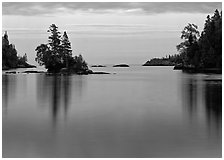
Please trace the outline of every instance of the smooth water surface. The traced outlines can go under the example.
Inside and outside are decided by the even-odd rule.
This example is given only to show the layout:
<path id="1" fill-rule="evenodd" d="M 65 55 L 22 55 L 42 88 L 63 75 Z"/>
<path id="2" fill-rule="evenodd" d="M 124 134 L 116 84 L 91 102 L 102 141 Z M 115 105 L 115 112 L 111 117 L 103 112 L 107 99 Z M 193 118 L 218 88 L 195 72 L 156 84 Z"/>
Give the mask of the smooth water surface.
<path id="1" fill-rule="evenodd" d="M 173 71 L 171 67 L 150 67 L 132 66 L 129 68 L 114 68 L 110 67 L 102 68 L 95 68 L 92 70 L 106 71 L 117 74 L 103 75 L 73 75 L 67 76 L 63 75 L 53 76 L 42 74 L 30 74 L 2 75 L 2 96 L 3 106 L 2 129 L 3 157 L 134 157 L 221 157 L 222 149 L 222 117 L 222 92 L 221 75 L 189 74 L 178 71 Z"/>

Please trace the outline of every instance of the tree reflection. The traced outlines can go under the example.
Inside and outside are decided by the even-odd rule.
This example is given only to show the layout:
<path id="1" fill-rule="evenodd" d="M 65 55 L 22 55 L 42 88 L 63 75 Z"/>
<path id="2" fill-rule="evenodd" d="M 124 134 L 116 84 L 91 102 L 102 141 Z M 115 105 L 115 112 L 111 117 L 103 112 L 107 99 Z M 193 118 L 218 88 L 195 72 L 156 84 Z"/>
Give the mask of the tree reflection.
<path id="1" fill-rule="evenodd" d="M 38 99 L 39 105 L 43 107 L 48 106 L 50 106 L 51 111 L 52 115 L 53 124 L 56 125 L 57 121 L 57 120 L 61 114 L 60 113 L 60 112 L 64 112 L 63 116 L 64 116 L 65 121 L 67 118 L 67 116 L 69 108 L 71 95 L 71 91 L 72 87 L 71 78 L 73 76 L 67 75 L 43 75 L 38 77 L 37 85 L 38 85 L 37 89 L 38 95 Z"/>
<path id="2" fill-rule="evenodd" d="M 189 103 L 188 107 L 189 113 L 191 117 L 192 118 L 197 111 L 197 80 L 195 79 L 189 79 L 189 82 L 187 84 L 188 86 L 186 91 L 189 93 L 187 93 L 188 97 L 187 95 L 188 100 L 187 100 Z"/>
<path id="3" fill-rule="evenodd" d="M 193 120 L 200 120 L 205 119 L 205 122 L 208 128 L 210 129 L 214 127 L 217 131 L 219 130 L 221 126 L 222 106 L 222 86 L 221 81 L 213 80 L 208 80 L 210 81 L 205 80 L 205 77 L 198 75 L 188 75 L 186 74 L 183 79 L 182 84 L 183 89 L 182 91 L 183 95 L 182 99 L 183 101 L 183 105 L 187 112 L 191 121 L 196 123 L 197 122 Z"/>
<path id="4" fill-rule="evenodd" d="M 206 109 L 207 119 L 207 123 L 212 124 L 210 123 L 214 122 L 217 128 L 220 129 L 221 124 L 222 108 L 222 87 L 221 82 L 209 81 L 207 81 L 205 87 L 205 95 Z"/>
<path id="5" fill-rule="evenodd" d="M 55 75 L 53 78 L 53 82 L 52 95 L 51 93 L 52 97 L 52 114 L 53 122 L 56 123 L 57 119 L 58 110 L 59 110 L 60 97 L 61 89 L 61 85 L 60 80 L 61 82 L 61 77 Z"/>
<path id="6" fill-rule="evenodd" d="M 17 79 L 15 75 L 8 75 L 4 74 L 6 75 L 2 75 L 2 106 L 5 114 L 7 114 L 8 106 L 9 101 L 10 103 L 9 99 L 15 99 L 16 87 L 17 83 Z"/>
<path id="7" fill-rule="evenodd" d="M 5 112 L 6 113 L 7 113 L 8 103 L 8 96 L 9 84 L 9 80 L 8 75 L 2 75 L 2 98 L 3 106 L 2 106 Z"/>
<path id="8" fill-rule="evenodd" d="M 70 79 L 71 77 L 67 75 L 55 75 L 52 77 L 53 85 L 52 83 L 51 94 L 51 99 L 52 117 L 54 125 L 56 125 L 58 116 L 60 112 L 60 110 L 62 111 L 63 109 L 64 113 L 64 117 L 65 119 L 67 118 L 67 114 L 69 107 L 69 103 L 71 95 L 71 84 Z"/>
<path id="9" fill-rule="evenodd" d="M 72 77 L 69 76 L 65 76 L 61 77 L 63 78 L 62 84 L 63 92 L 62 94 L 64 102 L 64 113 L 65 119 L 67 119 L 67 115 L 69 103 L 71 95 L 71 82 L 70 78 Z"/>

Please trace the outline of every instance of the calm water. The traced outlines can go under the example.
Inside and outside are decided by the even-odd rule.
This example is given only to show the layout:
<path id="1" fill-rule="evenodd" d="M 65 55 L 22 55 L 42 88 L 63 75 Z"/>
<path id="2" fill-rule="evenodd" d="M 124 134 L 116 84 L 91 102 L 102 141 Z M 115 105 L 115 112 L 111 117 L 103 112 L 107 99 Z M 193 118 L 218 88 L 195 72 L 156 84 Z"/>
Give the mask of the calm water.
<path id="1" fill-rule="evenodd" d="M 91 75 L 51 76 L 43 74 L 32 74 L 2 75 L 2 96 L 3 106 L 2 129 L 3 157 L 135 157 L 221 157 L 222 135 L 222 86 L 221 82 L 213 79 L 221 79 L 221 75 L 187 74 L 180 71 L 173 71 L 171 67 L 141 67 L 136 66 L 128 68 L 94 68 L 94 70 L 105 71 L 117 74 L 103 75 Z"/>

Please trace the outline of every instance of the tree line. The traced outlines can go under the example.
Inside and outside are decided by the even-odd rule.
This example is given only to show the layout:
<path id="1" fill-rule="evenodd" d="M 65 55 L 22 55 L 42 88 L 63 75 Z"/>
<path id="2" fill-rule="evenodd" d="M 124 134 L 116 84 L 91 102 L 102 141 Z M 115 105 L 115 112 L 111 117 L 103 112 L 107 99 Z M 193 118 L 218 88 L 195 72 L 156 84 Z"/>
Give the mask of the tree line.
<path id="1" fill-rule="evenodd" d="M 26 63 L 27 61 L 27 57 L 26 53 L 22 56 L 18 56 L 17 53 L 17 49 L 16 51 L 15 45 L 11 44 L 10 44 L 7 32 L 5 32 L 2 38 L 2 68 L 3 70 L 6 69 L 22 67 L 27 67 L 31 66 Z"/>
<path id="2" fill-rule="evenodd" d="M 211 17 L 208 15 L 204 25 L 204 28 L 200 35 L 197 25 L 193 24 L 188 24 L 188 25 L 184 27 L 183 31 L 181 33 L 181 37 L 184 41 L 180 43 L 180 44 L 176 46 L 179 53 L 178 59 L 176 61 L 180 64 L 187 68 L 193 68 L 197 69 L 212 68 L 222 69 L 222 13 L 217 10 L 215 10 L 214 15 Z"/>

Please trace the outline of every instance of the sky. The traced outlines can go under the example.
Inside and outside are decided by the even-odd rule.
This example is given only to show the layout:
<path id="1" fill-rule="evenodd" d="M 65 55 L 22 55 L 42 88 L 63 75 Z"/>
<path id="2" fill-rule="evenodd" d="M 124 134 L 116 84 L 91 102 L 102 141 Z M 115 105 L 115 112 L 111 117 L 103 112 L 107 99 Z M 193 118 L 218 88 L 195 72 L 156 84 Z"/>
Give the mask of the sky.
<path id="1" fill-rule="evenodd" d="M 138 64 L 142 64 L 148 60 L 155 57 L 162 57 L 171 54 L 177 54 L 176 45 L 183 41 L 180 39 L 181 31 L 188 23 L 195 23 L 199 28 L 200 32 L 203 28 L 207 15 L 213 15 L 215 9 L 221 10 L 221 2 L 2 2 L 2 34 L 6 31 L 8 32 L 10 43 L 14 43 L 20 56 L 27 52 L 29 62 L 35 65 L 35 48 L 42 43 L 47 43 L 49 34 L 47 31 L 49 27 L 53 23 L 57 25 L 60 32 L 67 31 L 73 50 L 73 55 L 82 54 L 87 63 L 92 64 L 115 64 L 119 63 Z"/>

